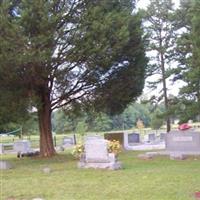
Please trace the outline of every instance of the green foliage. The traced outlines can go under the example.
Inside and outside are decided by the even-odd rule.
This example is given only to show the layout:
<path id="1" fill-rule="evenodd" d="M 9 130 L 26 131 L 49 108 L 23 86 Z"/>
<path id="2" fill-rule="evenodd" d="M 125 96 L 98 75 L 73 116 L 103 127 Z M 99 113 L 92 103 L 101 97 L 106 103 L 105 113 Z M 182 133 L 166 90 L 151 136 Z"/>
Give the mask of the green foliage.
<path id="1" fill-rule="evenodd" d="M 85 134 L 88 128 L 86 123 L 84 122 L 86 121 L 79 121 L 77 124 L 75 131 L 83 137 Z"/>
<path id="2" fill-rule="evenodd" d="M 159 84 L 162 84 L 162 89 L 159 95 L 155 99 L 159 102 L 158 103 L 162 100 L 164 100 L 166 115 L 167 116 L 168 111 L 169 107 L 168 96 L 167 83 L 167 79 L 170 77 L 171 73 L 169 73 L 171 64 L 172 64 L 174 52 L 175 44 L 174 42 L 176 37 L 173 24 L 174 12 L 173 4 L 172 0 L 151 0 L 147 8 L 145 15 L 146 22 L 145 24 L 147 33 L 147 37 L 149 41 L 148 49 L 150 52 L 151 57 L 150 64 L 148 68 L 148 76 L 157 75 L 156 81 L 149 82 L 149 87 L 152 89 L 156 89 Z M 166 117 L 167 129 L 168 133 L 170 130 L 170 121 L 170 116 Z"/>
<path id="3" fill-rule="evenodd" d="M 151 120 L 151 128 L 155 130 L 158 130 L 163 124 L 164 119 L 160 116 L 158 112 L 156 112 L 152 115 Z"/>
<path id="4" fill-rule="evenodd" d="M 92 129 L 95 131 L 107 131 L 111 130 L 112 121 L 108 115 L 104 113 L 100 113 L 95 116 Z"/>
<path id="5" fill-rule="evenodd" d="M 62 107 L 67 110 L 72 110 L 75 106 L 79 108 L 85 105 L 93 106 L 99 111 L 104 110 L 112 114 L 122 112 L 128 104 L 137 98 L 141 93 L 144 86 L 144 79 L 147 60 L 145 56 L 145 52 L 142 35 L 143 31 L 141 27 L 141 18 L 133 11 L 135 1 L 128 0 L 118 1 L 111 1 L 107 0 L 99 1 L 89 1 L 85 0 L 75 1 L 67 1 L 63 0 L 55 1 L 51 1 L 41 0 L 37 1 L 27 0 L 16 1 L 10 0 L 1 0 L 0 14 L 1 22 L 0 27 L 1 31 L 0 36 L 0 74 L 2 81 L 6 86 L 7 90 L 11 91 L 13 86 L 16 88 L 16 92 L 20 91 L 20 94 L 15 93 L 10 93 L 10 98 L 7 99 L 10 104 L 12 99 L 22 100 L 25 111 L 29 105 L 37 108 L 39 116 L 40 129 L 46 134 L 50 135 L 51 123 L 50 116 L 52 111 Z M 60 131 L 64 131 L 68 129 L 68 123 L 64 127 L 60 124 Z M 15 110 L 19 106 L 15 105 Z M 5 111 L 5 116 L 9 113 Z"/>
<path id="6" fill-rule="evenodd" d="M 184 111 L 178 107 L 177 108 L 176 113 L 179 113 L 180 119 L 182 122 L 186 122 L 190 119 L 193 119 L 200 114 L 200 67 L 200 63 L 199 54 L 200 50 L 199 45 L 199 33 L 200 35 L 199 22 L 200 17 L 199 12 L 200 6 L 199 1 L 193 0 L 195 1 L 181 1 L 181 5 L 180 9 L 176 13 L 176 22 L 178 30 L 183 30 L 177 40 L 177 50 L 176 59 L 179 64 L 178 68 L 174 71 L 175 75 L 175 80 L 183 80 L 186 84 L 181 88 L 178 101 L 180 103 L 177 105 L 184 105 L 185 107 Z"/>
<path id="7" fill-rule="evenodd" d="M 151 105 L 147 104 L 145 104 L 133 103 L 128 106 L 123 113 L 119 115 L 111 116 L 105 113 L 98 113 L 93 110 L 82 110 L 82 112 L 77 115 L 72 114 L 70 115 L 61 110 L 59 110 L 53 113 L 52 118 L 53 130 L 57 133 L 62 133 L 75 132 L 79 133 L 84 134 L 85 131 L 96 132 L 101 132 L 115 130 L 130 129 L 137 125 L 136 124 L 137 120 L 141 118 L 145 125 L 145 126 L 149 126 L 151 118 Z"/>

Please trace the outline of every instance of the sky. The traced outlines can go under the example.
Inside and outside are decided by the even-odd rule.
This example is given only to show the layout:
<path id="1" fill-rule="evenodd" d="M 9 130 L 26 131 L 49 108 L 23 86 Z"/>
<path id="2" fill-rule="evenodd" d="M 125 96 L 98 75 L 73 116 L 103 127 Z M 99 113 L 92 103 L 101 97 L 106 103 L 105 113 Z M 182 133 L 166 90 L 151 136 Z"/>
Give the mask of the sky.
<path id="1" fill-rule="evenodd" d="M 151 77 L 147 78 L 145 86 L 143 93 L 143 96 L 148 97 L 153 96 L 151 95 L 156 95 L 160 94 L 160 93 L 162 89 L 162 84 L 158 85 L 157 89 L 153 90 L 148 88 L 147 85 L 147 81 L 154 81 L 158 79 L 158 77 L 154 76 L 155 77 Z M 173 95 L 177 96 L 180 88 L 185 84 L 181 81 L 178 81 L 174 83 L 173 83 L 169 80 L 167 81 L 168 95 Z M 145 9 L 149 3 L 149 0 L 138 0 L 137 5 L 138 8 L 143 8 Z M 179 5 L 179 0 L 173 0 L 173 1 L 175 5 L 175 7 L 178 7 Z"/>
<path id="2" fill-rule="evenodd" d="M 149 4 L 149 0 L 137 0 L 137 6 L 140 8 L 144 8 Z M 176 7 L 178 7 L 180 0 L 173 0 L 174 3 Z"/>

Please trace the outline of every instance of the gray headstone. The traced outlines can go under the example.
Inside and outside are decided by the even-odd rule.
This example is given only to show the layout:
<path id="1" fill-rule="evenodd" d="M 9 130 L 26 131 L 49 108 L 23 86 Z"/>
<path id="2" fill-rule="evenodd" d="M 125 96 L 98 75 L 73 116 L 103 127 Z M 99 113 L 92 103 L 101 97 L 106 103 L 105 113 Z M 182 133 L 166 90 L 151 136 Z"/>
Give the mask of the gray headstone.
<path id="1" fill-rule="evenodd" d="M 71 137 L 64 137 L 62 143 L 64 145 L 73 145 L 74 143 L 74 139 Z"/>
<path id="2" fill-rule="evenodd" d="M 5 170 L 13 168 L 13 166 L 9 163 L 11 162 L 1 160 L 0 163 L 0 168 L 1 170 Z"/>
<path id="3" fill-rule="evenodd" d="M 153 133 L 149 134 L 148 133 L 148 138 L 149 142 L 154 142 L 156 139 L 156 135 Z"/>
<path id="4" fill-rule="evenodd" d="M 13 147 L 14 151 L 23 153 L 27 153 L 32 152 L 30 141 L 26 140 L 21 140 L 14 142 L 14 143 Z"/>
<path id="5" fill-rule="evenodd" d="M 166 150 L 170 152 L 200 152 L 200 133 L 191 131 L 172 131 L 174 132 L 167 133 L 166 136 L 166 141 L 165 139 L 166 145 Z"/>
<path id="6" fill-rule="evenodd" d="M 165 139 L 166 133 L 160 133 L 160 141 L 164 141 Z"/>
<path id="7" fill-rule="evenodd" d="M 0 154 L 3 154 L 4 152 L 4 148 L 3 144 L 0 143 Z"/>
<path id="8" fill-rule="evenodd" d="M 90 140 L 86 140 L 85 145 L 85 152 L 86 162 L 109 162 L 108 156 L 107 145 L 107 141 L 103 139 L 94 139 Z"/>
<path id="9" fill-rule="evenodd" d="M 130 133 L 132 134 L 128 134 L 128 143 L 139 143 L 140 141 L 140 137 L 139 133 Z"/>

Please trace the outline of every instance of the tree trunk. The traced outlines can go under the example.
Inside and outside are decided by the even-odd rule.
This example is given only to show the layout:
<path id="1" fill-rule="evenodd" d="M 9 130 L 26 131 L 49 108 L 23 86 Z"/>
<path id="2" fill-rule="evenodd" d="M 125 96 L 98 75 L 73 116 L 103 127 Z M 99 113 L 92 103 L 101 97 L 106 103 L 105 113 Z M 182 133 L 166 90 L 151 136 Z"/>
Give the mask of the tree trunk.
<path id="1" fill-rule="evenodd" d="M 166 111 L 168 111 L 168 101 L 167 92 L 166 81 L 165 68 L 164 57 L 162 53 L 161 51 L 161 63 L 162 79 L 163 85 L 164 101 Z M 171 129 L 170 120 L 169 116 L 167 116 L 166 121 L 167 128 L 167 132 L 169 132 Z"/>
<path id="2" fill-rule="evenodd" d="M 52 133 L 51 120 L 51 107 L 50 96 L 49 94 L 44 92 L 44 93 L 41 94 L 41 103 L 38 109 L 39 124 L 40 136 L 40 153 L 41 157 L 50 157 L 54 155 L 55 153 L 55 149 L 54 149 Z"/>

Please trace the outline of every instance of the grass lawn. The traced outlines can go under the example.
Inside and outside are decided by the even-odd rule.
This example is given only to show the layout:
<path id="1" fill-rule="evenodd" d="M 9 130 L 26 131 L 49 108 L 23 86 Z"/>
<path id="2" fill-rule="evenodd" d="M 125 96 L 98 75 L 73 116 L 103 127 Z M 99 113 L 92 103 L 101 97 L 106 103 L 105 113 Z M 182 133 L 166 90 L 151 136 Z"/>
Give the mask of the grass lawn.
<path id="1" fill-rule="evenodd" d="M 143 161 L 136 158 L 137 152 L 125 152 L 120 155 L 120 162 L 121 160 L 125 169 L 117 171 L 112 171 L 88 169 L 77 169 L 76 165 L 77 161 L 71 156 L 69 152 L 66 152 L 58 155 L 51 159 L 25 158 L 19 159 L 12 155 L 5 155 L 1 156 L 1 159 L 10 161 L 15 166 L 14 169 L 1 171 L 1 200 L 29 200 L 38 197 L 48 200 L 133 200 L 194 200 L 194 194 L 196 191 L 200 191 L 200 157 L 192 157 L 183 161 L 173 161 L 166 157 L 158 157 L 149 161 Z M 42 169 L 47 166 L 51 168 L 52 172 L 49 174 L 42 173 Z"/>

